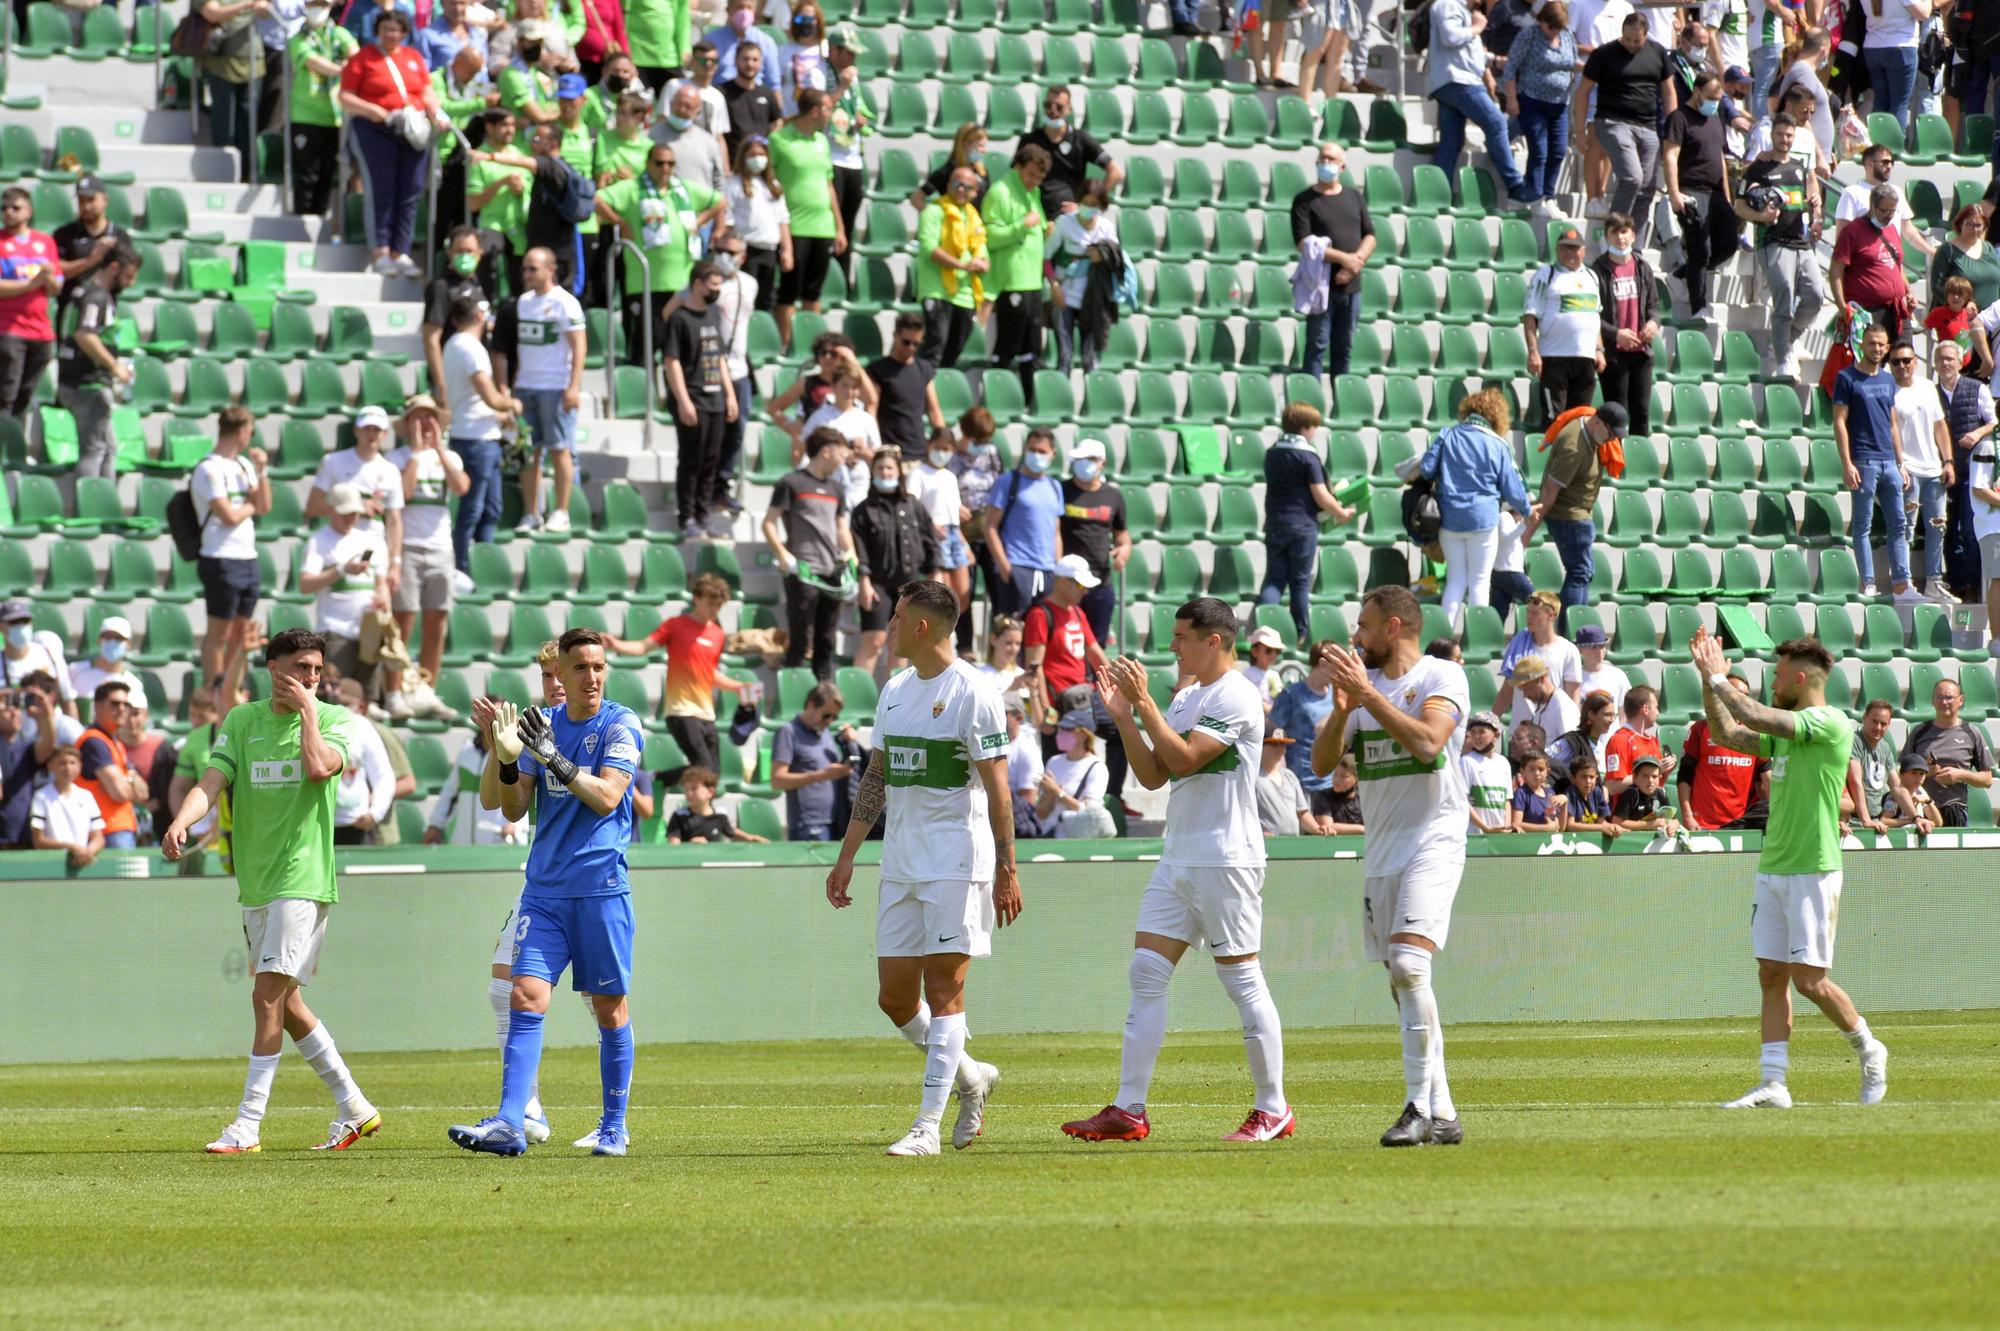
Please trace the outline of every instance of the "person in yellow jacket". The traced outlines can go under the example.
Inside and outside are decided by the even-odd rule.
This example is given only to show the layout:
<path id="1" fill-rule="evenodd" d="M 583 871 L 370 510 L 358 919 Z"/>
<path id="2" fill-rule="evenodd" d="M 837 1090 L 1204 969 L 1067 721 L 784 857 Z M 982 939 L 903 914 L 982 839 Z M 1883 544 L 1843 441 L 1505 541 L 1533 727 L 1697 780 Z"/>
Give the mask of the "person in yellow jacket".
<path id="1" fill-rule="evenodd" d="M 925 333 L 918 357 L 945 369 L 955 365 L 973 327 L 975 309 L 986 299 L 981 275 L 989 271 L 984 222 L 974 202 L 981 182 L 969 167 L 955 171 L 946 192 L 930 201 L 921 213 L 917 241 L 917 294 L 923 310 Z"/>

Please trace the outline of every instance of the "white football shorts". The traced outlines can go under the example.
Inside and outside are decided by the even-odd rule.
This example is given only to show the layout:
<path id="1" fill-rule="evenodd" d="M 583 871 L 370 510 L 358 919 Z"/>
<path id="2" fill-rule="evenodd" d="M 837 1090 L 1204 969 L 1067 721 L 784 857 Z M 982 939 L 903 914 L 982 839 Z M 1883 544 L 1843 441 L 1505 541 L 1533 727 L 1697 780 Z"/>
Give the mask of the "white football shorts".
<path id="1" fill-rule="evenodd" d="M 516 936 L 520 913 L 519 897 L 508 913 L 497 939 L 491 965 L 512 968 L 517 941 Z"/>
<path id="2" fill-rule="evenodd" d="M 957 880 L 914 881 L 883 879 L 880 885 L 877 934 L 877 957 L 915 957 L 944 954 L 963 954 L 976 958 L 991 956 L 991 937 L 995 924 L 992 883 Z"/>
<path id="3" fill-rule="evenodd" d="M 1162 860 L 1155 867 L 1140 902 L 1136 931 L 1161 935 L 1205 948 L 1217 957 L 1246 956 L 1260 952 L 1263 911 L 1261 893 L 1265 875 L 1262 867 L 1179 865 Z"/>
<path id="4" fill-rule="evenodd" d="M 1391 936 L 1401 932 L 1429 939 L 1441 951 L 1446 944 L 1452 906 L 1464 873 L 1466 853 L 1463 844 L 1447 844 L 1421 849 L 1400 874 L 1364 878 L 1364 942 L 1366 959 L 1377 962 L 1388 961 Z"/>
<path id="5" fill-rule="evenodd" d="M 1832 966 L 1843 873 L 1836 870 L 1822 873 L 1784 874 L 1757 873 L 1751 925 L 1754 956 L 1759 959 L 1828 968 Z"/>
<path id="6" fill-rule="evenodd" d="M 251 974 L 278 973 L 295 979 L 302 987 L 314 977 L 330 909 L 328 903 L 282 897 L 263 906 L 243 908 L 244 930 Z"/>

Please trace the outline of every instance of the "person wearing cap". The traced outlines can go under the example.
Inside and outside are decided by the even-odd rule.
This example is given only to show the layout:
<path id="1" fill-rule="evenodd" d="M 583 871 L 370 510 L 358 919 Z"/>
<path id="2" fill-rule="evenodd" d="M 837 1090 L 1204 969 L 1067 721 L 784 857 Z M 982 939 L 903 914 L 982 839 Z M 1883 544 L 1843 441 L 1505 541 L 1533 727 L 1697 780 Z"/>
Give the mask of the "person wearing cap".
<path id="1" fill-rule="evenodd" d="M 1606 448 L 1623 440 L 1629 426 L 1626 410 L 1610 400 L 1595 409 L 1583 403 L 1554 422 L 1544 443 L 1549 455 L 1534 512 L 1534 522 L 1547 524 L 1564 569 L 1564 581 L 1556 598 L 1559 616 L 1549 625 L 1551 633 L 1568 626 L 1569 609 L 1587 602 L 1594 577 L 1595 506 L 1604 477 L 1603 458 Z"/>
<path id="2" fill-rule="evenodd" d="M 353 446 L 326 454 L 315 476 L 306 507 L 307 517 L 325 517 L 331 513 L 330 490 L 342 482 L 354 484 L 362 500 L 362 527 L 383 532 L 386 543 L 386 564 L 378 566 L 395 583 L 403 536 L 404 491 L 400 469 L 384 455 L 390 439 L 391 419 L 383 407 L 371 405 L 358 410 L 353 419 Z"/>
<path id="3" fill-rule="evenodd" d="M 128 683 L 127 703 L 116 735 L 125 748 L 130 769 L 144 778 L 148 791 L 146 800 L 135 808 L 141 841 L 148 840 L 171 819 L 173 808 L 167 799 L 177 758 L 176 746 L 165 733 L 151 725 L 151 713 L 142 686 Z"/>
<path id="4" fill-rule="evenodd" d="M 1596 277 L 1583 269 L 1584 237 L 1580 227 L 1565 224 L 1555 232 L 1556 261 L 1537 270 L 1530 279 L 1523 321 L 1529 372 L 1539 380 L 1548 420 L 1553 421 L 1572 407 L 1590 403 L 1596 394 L 1597 377 L 1605 364 L 1605 345 L 1600 324 L 1601 299 Z"/>
<path id="5" fill-rule="evenodd" d="M 141 260 L 129 241 L 119 241 L 106 261 L 85 278 L 65 286 L 68 301 L 61 307 L 58 361 L 58 395 L 60 404 L 71 413 L 76 427 L 79 452 L 72 476 L 115 478 L 118 443 L 112 419 L 116 390 L 134 377 L 131 367 L 119 357 L 110 340 L 118 320 L 118 298 L 136 279 Z"/>
<path id="6" fill-rule="evenodd" d="M 1271 672 L 1282 656 L 1285 644 L 1283 639 L 1276 629 L 1264 624 L 1251 633 L 1248 642 L 1248 660 L 1239 663 L 1237 668 L 1257 687 L 1264 700 L 1267 716 L 1282 686 L 1282 681 Z"/>
<path id="7" fill-rule="evenodd" d="M 355 35 L 332 20 L 329 0 L 311 0 L 304 9 L 304 27 L 285 43 L 281 58 L 290 71 L 289 118 L 292 211 L 302 216 L 324 216 L 328 211 L 339 172 L 339 153 L 342 110 L 337 96 L 345 63 L 360 47 Z M 429 58 L 420 38 L 416 45 L 434 71 L 444 69 L 450 61 Z"/>
<path id="8" fill-rule="evenodd" d="M 581 74 L 569 73 L 558 78 L 558 120 L 555 125 L 560 134 L 557 153 L 577 174 L 594 183 L 597 139 L 602 124 L 593 123 L 591 111 L 600 106 Z M 605 298 L 603 253 L 606 241 L 602 221 L 593 209 L 586 221 L 572 224 L 577 238 L 578 282 L 569 285 L 586 305 L 602 306 Z"/>
<path id="9" fill-rule="evenodd" d="M 1286 761 L 1287 754 L 1298 745 L 1280 728 L 1268 728 L 1264 736 L 1256 792 L 1260 822 L 1266 836 L 1325 835 L 1295 772 Z"/>
<path id="10" fill-rule="evenodd" d="M 682 87 L 693 87 L 699 98 L 699 109 L 694 118 L 695 123 L 720 139 L 730 128 L 728 104 L 716 79 L 720 61 L 713 44 L 704 39 L 695 42 L 690 51 L 683 75 L 669 80 L 661 90 L 655 108 L 655 119 L 665 119 L 673 99 Z"/>
<path id="11" fill-rule="evenodd" d="M 1417 461 L 1414 472 L 1433 481 L 1441 519 L 1440 541 L 1447 568 L 1441 606 L 1455 634 L 1461 625 L 1463 606 L 1489 604 L 1492 571 L 1498 552 L 1500 510 L 1503 504 L 1525 517 L 1530 517 L 1530 503 L 1508 439 L 1513 415 L 1508 393 L 1496 388 L 1484 388 L 1463 398 L 1457 409 L 1458 421 L 1440 431 Z"/>
<path id="12" fill-rule="evenodd" d="M 1063 509 L 1058 528 L 1063 552 L 1082 556 L 1098 583 L 1083 596 L 1082 608 L 1099 642 L 1111 642 L 1113 613 L 1119 597 L 1110 579 L 1125 568 L 1134 545 L 1127 524 L 1125 500 L 1120 490 L 1105 478 L 1109 458 L 1103 441 L 1087 437 L 1078 441 L 1070 452 L 1068 477 L 1062 482 Z"/>
<path id="13" fill-rule="evenodd" d="M 1660 757 L 1644 753 L 1635 759 L 1630 778 L 1613 798 L 1613 817 L 1618 826 L 1627 831 L 1651 831 L 1672 834 L 1682 830 L 1674 808 L 1664 788 L 1664 768 Z"/>
<path id="14" fill-rule="evenodd" d="M 857 27 L 849 21 L 834 25 L 828 36 L 828 61 L 834 73 L 833 105 L 827 131 L 840 216 L 846 235 L 855 236 L 858 216 L 865 197 L 868 169 L 864 151 L 865 140 L 875 135 L 881 115 L 871 92 L 861 78 L 856 56 L 861 48 Z M 842 259 L 852 281 L 852 251 Z"/>
<path id="15" fill-rule="evenodd" d="M 99 684 L 115 679 L 136 691 L 142 688 L 141 680 L 126 660 L 134 633 L 129 619 L 121 615 L 111 615 L 101 621 L 98 634 L 99 649 L 94 657 L 71 664 L 68 678 L 77 697 L 93 697 Z"/>
<path id="16" fill-rule="evenodd" d="M 753 49 L 758 52 L 752 76 L 759 85 L 774 92 L 780 90 L 781 84 L 777 44 L 756 25 L 757 0 L 727 0 L 725 24 L 707 31 L 704 38 L 716 48 L 722 77 L 733 81 L 740 77 L 749 61 L 741 59 L 743 53 Z"/>
<path id="17" fill-rule="evenodd" d="M 405 643 L 419 644 L 416 660 L 433 682 L 440 676 L 449 618 L 456 591 L 453 530 L 450 500 L 467 496 L 471 483 L 462 456 L 447 444 L 445 416 L 432 396 L 422 393 L 408 399 L 396 430 L 402 441 L 386 458 L 400 472 L 405 505 L 400 553 L 402 574 L 392 592 L 392 607 Z M 385 672 L 384 703 L 392 720 L 400 722 L 420 714 L 448 716 L 452 714 L 429 694 L 421 711 L 406 699 L 402 670 Z"/>
<path id="18" fill-rule="evenodd" d="M 555 121 L 557 114 L 555 91 L 556 79 L 545 58 L 551 24 L 544 18 L 523 19 L 516 27 L 514 56 L 512 62 L 497 77 L 502 105 L 522 123 L 530 126 Z"/>
<path id="19" fill-rule="evenodd" d="M 1630 679 L 1624 670 L 1606 660 L 1609 638 L 1605 630 L 1597 622 L 1587 620 L 1576 629 L 1573 641 L 1580 658 L 1581 678 L 1578 691 L 1579 699 L 1602 693 L 1610 700 L 1614 714 L 1622 714 L 1624 697 L 1631 687 Z"/>
<path id="20" fill-rule="evenodd" d="M 1116 825 L 1104 803 L 1109 779 L 1108 766 L 1100 753 L 1093 710 L 1087 706 L 1065 713 L 1057 724 L 1054 755 L 1049 757 L 1035 790 L 1035 813 L 1042 836 L 1064 839 L 1116 837 Z"/>
<path id="21" fill-rule="evenodd" d="M 1019 465 L 996 482 L 987 495 L 985 513 L 986 538 L 998 583 L 987 588 L 994 613 L 1021 615 L 1049 588 L 1052 574 L 1064 552 L 1060 522 L 1066 502 L 1061 484 L 1050 474 L 1056 461 L 1054 432 L 1040 426 L 1030 430 L 1023 444 Z M 1075 564 L 1090 576 L 1084 588 L 1097 585 L 1098 578 L 1080 556 Z"/>
<path id="22" fill-rule="evenodd" d="M 676 159 L 674 174 L 676 179 L 720 191 L 729 173 L 723 142 L 698 120 L 703 107 L 699 91 L 692 83 L 683 83 L 671 94 L 665 115 L 650 130 L 652 141 L 673 148 Z M 739 148 L 746 140 L 738 139 L 733 141 Z"/>
<path id="23" fill-rule="evenodd" d="M 1512 703 L 1514 719 L 1531 721 L 1540 726 L 1546 735 L 1562 735 L 1578 726 L 1579 714 L 1576 701 L 1556 684 L 1546 663 L 1539 657 L 1526 656 L 1516 665 L 1510 681 L 1514 692 Z"/>
<path id="24" fill-rule="evenodd" d="M 1060 713 L 1055 701 L 1068 689 L 1085 684 L 1092 669 L 1102 669 L 1109 661 L 1080 605 L 1084 596 L 1099 581 L 1080 555 L 1067 555 L 1056 561 L 1047 593 L 1023 613 L 1022 663 L 1038 718 L 1049 718 Z"/>
<path id="25" fill-rule="evenodd" d="M 107 208 L 107 188 L 98 176 L 85 174 L 76 183 L 76 216 L 55 229 L 52 234 L 64 283 L 59 295 L 58 321 L 82 285 L 82 280 L 108 261 L 121 240 L 130 243 L 130 233 L 110 219 Z"/>
<path id="26" fill-rule="evenodd" d="M 358 677 L 363 671 L 360 656 L 361 621 L 371 609 L 389 610 L 392 592 L 387 574 L 390 553 L 379 528 L 362 520 L 367 511 L 367 500 L 355 482 L 344 481 L 334 484 L 323 500 L 325 521 L 307 540 L 296 585 L 299 592 L 315 596 L 315 631 L 327 637 L 325 660 L 344 677 Z"/>
<path id="27" fill-rule="evenodd" d="M 1651 435 L 1650 418 L 1654 364 L 1654 345 L 1660 336 L 1654 269 L 1636 246 L 1636 230 L 1630 216 L 1607 214 L 1604 223 L 1604 248 L 1590 266 L 1600 289 L 1600 333 L 1606 361 L 1597 382 L 1604 403 L 1622 406 L 1631 431 L 1642 436 Z"/>
<path id="28" fill-rule="evenodd" d="M 1514 776 L 1512 765 L 1499 750 L 1498 743 L 1502 728 L 1499 718 L 1489 709 L 1468 716 L 1458 767 L 1468 791 L 1468 835 L 1493 835 L 1512 831 L 1511 804 Z"/>

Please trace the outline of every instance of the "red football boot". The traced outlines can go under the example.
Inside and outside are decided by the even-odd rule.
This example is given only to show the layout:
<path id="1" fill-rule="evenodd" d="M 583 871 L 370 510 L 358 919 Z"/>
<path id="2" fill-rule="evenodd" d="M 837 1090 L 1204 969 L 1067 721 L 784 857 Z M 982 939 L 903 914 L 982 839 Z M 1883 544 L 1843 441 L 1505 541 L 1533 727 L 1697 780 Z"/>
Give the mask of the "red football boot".
<path id="1" fill-rule="evenodd" d="M 1150 1134 L 1149 1121 L 1144 1113 L 1133 1115 L 1117 1105 L 1109 1105 L 1090 1118 L 1064 1123 L 1061 1130 L 1067 1135 L 1089 1141 L 1140 1141 Z"/>

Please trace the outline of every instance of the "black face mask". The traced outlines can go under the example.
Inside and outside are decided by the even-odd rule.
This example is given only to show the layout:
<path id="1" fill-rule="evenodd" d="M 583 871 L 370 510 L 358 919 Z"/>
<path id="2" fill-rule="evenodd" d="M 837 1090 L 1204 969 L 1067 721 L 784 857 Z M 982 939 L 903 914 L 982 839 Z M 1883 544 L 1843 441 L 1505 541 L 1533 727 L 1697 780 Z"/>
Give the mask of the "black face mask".
<path id="1" fill-rule="evenodd" d="M 629 79 L 622 75 L 614 75 L 607 78 L 605 86 L 611 91 L 621 93 L 626 90 L 629 85 Z"/>
<path id="2" fill-rule="evenodd" d="M 522 43 L 519 48 L 519 55 L 524 64 L 533 65 L 540 60 L 542 53 L 542 43 Z"/>

